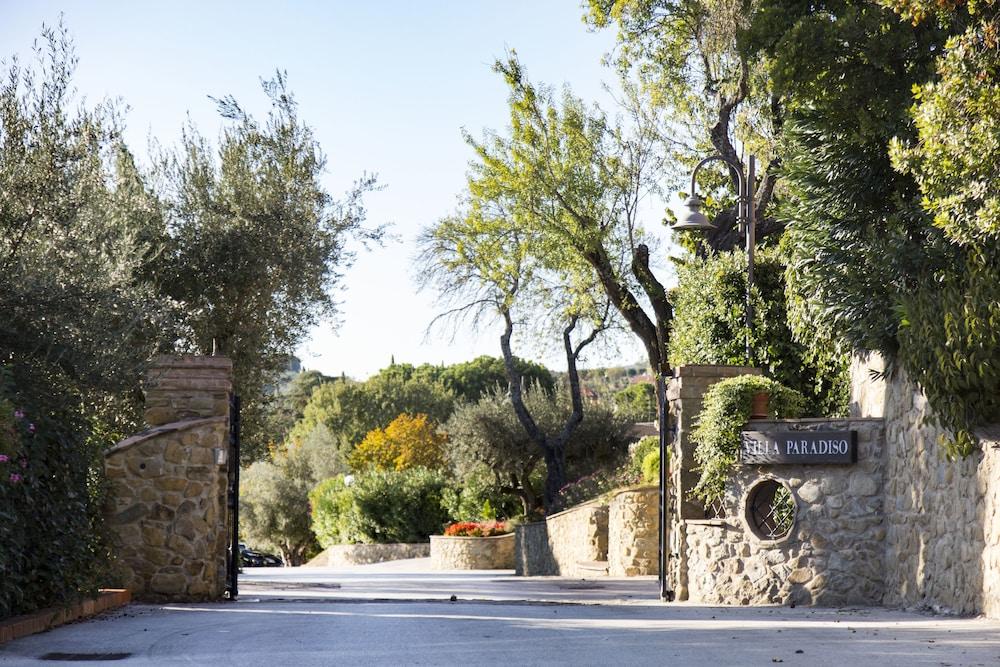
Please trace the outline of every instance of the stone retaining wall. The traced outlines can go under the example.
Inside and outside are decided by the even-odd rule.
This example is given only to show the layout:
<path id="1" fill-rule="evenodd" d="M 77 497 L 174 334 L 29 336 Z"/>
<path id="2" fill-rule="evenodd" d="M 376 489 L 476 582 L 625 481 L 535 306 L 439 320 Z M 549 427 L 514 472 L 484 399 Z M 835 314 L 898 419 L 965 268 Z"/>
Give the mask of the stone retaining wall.
<path id="1" fill-rule="evenodd" d="M 882 361 L 877 357 L 855 360 L 853 371 L 854 385 L 852 412 L 861 415 L 884 415 L 886 422 L 886 476 L 885 495 L 887 535 L 885 557 L 886 587 L 885 604 L 897 606 L 920 607 L 965 614 L 983 613 L 994 618 L 1000 617 L 1000 516 L 1000 435 L 995 427 L 980 432 L 983 448 L 965 460 L 948 461 L 937 438 L 949 435 L 934 425 L 925 395 L 900 371 L 887 382 L 872 380 L 870 370 L 883 371 Z"/>
<path id="2" fill-rule="evenodd" d="M 593 576 L 594 570 L 586 566 L 596 561 L 606 561 L 608 553 L 608 505 L 595 500 L 552 515 L 543 522 L 518 526 L 516 530 L 515 569 L 517 574 L 526 576 L 557 575 L 575 577 Z"/>
<path id="3" fill-rule="evenodd" d="M 794 603 L 830 606 L 849 604 L 880 604 L 885 588 L 883 560 L 886 531 L 883 520 L 883 425 L 880 419 L 852 420 L 808 420 L 752 421 L 753 430 L 764 432 L 795 431 L 854 430 L 858 433 L 858 462 L 852 465 L 797 465 L 741 466 L 728 484 L 724 504 L 724 516 L 710 520 L 690 520 L 686 521 L 689 600 L 709 604 L 739 604 Z M 748 492 L 761 479 L 775 479 L 791 490 L 796 507 L 796 519 L 789 535 L 778 541 L 757 538 L 747 523 L 744 511 Z"/>
<path id="4" fill-rule="evenodd" d="M 473 537 L 434 535 L 430 536 L 430 556 L 433 569 L 442 570 L 473 570 L 512 569 L 515 565 L 515 534 L 511 533 L 505 535 L 486 537 Z"/>
<path id="5" fill-rule="evenodd" d="M 338 567 L 367 564 L 414 558 L 424 558 L 430 556 L 430 543 L 396 543 L 394 544 L 348 544 L 331 546 L 302 566 L 307 567 Z"/>
<path id="6" fill-rule="evenodd" d="M 609 505 L 608 532 L 608 571 L 611 576 L 629 576 L 657 574 L 659 537 L 657 523 L 659 512 L 659 486 L 649 486 L 641 488 L 622 490 L 613 496 Z"/>

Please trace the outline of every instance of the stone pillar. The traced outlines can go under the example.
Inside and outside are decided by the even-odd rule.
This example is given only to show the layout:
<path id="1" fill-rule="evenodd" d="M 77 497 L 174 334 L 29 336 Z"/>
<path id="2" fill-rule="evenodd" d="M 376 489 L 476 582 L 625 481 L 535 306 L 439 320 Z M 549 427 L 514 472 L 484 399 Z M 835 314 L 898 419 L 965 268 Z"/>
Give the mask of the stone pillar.
<path id="1" fill-rule="evenodd" d="M 671 453 L 670 506 L 668 514 L 670 525 L 668 533 L 670 537 L 669 549 L 671 561 L 667 572 L 678 600 L 688 599 L 686 553 L 686 520 L 706 518 L 701 504 L 689 497 L 699 478 L 699 473 L 695 472 L 694 447 L 689 438 L 702 407 L 704 394 L 712 385 L 721 380 L 742 375 L 761 375 L 760 369 L 746 366 L 690 365 L 676 368 L 667 386 L 667 397 L 671 435 L 670 443 Z"/>
<path id="2" fill-rule="evenodd" d="M 227 537 L 227 492 L 229 396 L 231 389 L 231 361 L 222 357 L 159 357 L 148 372 L 146 417 L 152 428 L 120 442 L 105 454 L 105 471 L 110 483 L 107 516 L 122 577 L 136 599 L 190 601 L 222 598 L 225 588 Z"/>
<path id="3" fill-rule="evenodd" d="M 223 416 L 228 418 L 230 394 L 232 390 L 232 361 L 224 357 L 196 356 L 192 355 L 176 356 L 161 355 L 154 360 L 147 373 L 145 385 L 145 420 L 151 427 L 201 417 Z"/>

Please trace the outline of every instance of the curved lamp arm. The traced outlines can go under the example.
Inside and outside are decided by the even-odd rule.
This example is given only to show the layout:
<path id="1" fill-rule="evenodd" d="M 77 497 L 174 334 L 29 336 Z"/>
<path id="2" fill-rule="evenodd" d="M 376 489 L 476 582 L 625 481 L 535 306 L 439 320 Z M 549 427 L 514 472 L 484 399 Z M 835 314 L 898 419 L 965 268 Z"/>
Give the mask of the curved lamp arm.
<path id="1" fill-rule="evenodd" d="M 737 175 L 739 190 L 739 196 L 741 199 L 745 196 L 746 188 L 746 179 L 741 164 L 735 162 L 721 155 L 716 154 L 703 159 L 697 164 L 692 172 L 691 179 L 691 196 L 695 196 L 696 192 L 696 177 L 701 168 L 705 165 L 714 161 L 722 161 Z"/>

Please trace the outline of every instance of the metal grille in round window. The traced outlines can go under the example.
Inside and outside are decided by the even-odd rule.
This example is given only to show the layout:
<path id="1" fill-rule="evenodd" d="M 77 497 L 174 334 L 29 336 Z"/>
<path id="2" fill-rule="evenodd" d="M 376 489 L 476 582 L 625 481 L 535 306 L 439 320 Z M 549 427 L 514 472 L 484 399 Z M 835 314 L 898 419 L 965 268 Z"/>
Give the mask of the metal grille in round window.
<path id="1" fill-rule="evenodd" d="M 747 497 L 746 515 L 749 526 L 758 538 L 768 540 L 776 540 L 784 538 L 789 534 L 794 523 L 795 515 L 795 504 L 788 489 L 775 480 L 764 480 L 755 485 Z"/>

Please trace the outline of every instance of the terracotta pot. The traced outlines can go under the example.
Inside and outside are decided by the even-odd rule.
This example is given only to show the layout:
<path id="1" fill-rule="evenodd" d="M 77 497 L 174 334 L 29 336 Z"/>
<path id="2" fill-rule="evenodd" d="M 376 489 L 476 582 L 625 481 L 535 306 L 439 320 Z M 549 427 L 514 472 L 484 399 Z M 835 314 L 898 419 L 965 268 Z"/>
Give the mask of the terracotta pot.
<path id="1" fill-rule="evenodd" d="M 750 419 L 766 419 L 768 415 L 769 394 L 766 392 L 758 392 L 752 396 Z"/>

